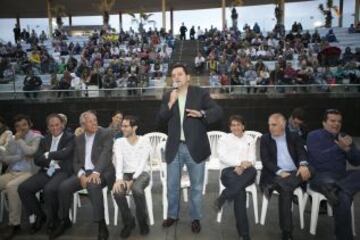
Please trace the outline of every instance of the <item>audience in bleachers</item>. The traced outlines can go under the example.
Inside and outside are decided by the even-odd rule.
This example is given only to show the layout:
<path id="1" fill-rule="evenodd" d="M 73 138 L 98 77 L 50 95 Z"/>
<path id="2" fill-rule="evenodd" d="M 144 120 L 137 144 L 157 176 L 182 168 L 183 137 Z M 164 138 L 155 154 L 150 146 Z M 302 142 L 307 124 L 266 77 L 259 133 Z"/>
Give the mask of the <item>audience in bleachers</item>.
<path id="1" fill-rule="evenodd" d="M 208 71 L 210 85 L 216 85 L 214 80 L 224 74 L 231 79 L 231 85 L 246 85 L 251 86 L 281 84 L 291 85 L 296 84 L 339 84 L 344 82 L 344 78 L 349 79 L 349 83 L 355 83 L 359 82 L 359 59 L 351 52 L 351 48 L 346 48 L 344 53 L 340 55 L 341 50 L 336 46 L 329 45 L 338 41 L 332 29 L 322 38 L 317 30 L 311 35 L 309 31 L 303 31 L 301 24 L 295 22 L 292 27 L 293 30 L 283 36 L 277 34 L 276 29 L 266 35 L 257 31 L 259 26 L 255 24 L 252 31 L 249 25 L 244 26 L 244 32 L 235 31 L 231 29 L 220 31 L 215 28 L 206 31 L 198 38 L 200 42 L 200 52 L 203 52 L 207 61 L 206 67 Z M 348 69 L 352 73 L 350 78 L 348 70 L 345 74 L 335 74 L 342 69 Z M 330 79 L 327 74 L 320 74 L 325 72 L 335 76 Z M 195 65 L 195 71 L 199 74 L 198 65 Z M 254 70 L 253 66 L 261 63 L 260 69 L 256 66 Z M 268 64 L 262 64 L 264 60 Z"/>

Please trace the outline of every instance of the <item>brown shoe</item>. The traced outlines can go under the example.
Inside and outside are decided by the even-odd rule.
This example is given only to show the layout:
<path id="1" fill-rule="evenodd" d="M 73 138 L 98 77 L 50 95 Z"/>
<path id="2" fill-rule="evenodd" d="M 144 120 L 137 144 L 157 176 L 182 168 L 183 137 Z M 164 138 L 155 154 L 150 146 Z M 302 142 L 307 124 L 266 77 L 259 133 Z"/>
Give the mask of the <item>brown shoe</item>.
<path id="1" fill-rule="evenodd" d="M 172 226 L 174 223 L 178 221 L 178 219 L 168 218 L 164 220 L 162 224 L 162 226 L 167 228 L 168 227 Z"/>

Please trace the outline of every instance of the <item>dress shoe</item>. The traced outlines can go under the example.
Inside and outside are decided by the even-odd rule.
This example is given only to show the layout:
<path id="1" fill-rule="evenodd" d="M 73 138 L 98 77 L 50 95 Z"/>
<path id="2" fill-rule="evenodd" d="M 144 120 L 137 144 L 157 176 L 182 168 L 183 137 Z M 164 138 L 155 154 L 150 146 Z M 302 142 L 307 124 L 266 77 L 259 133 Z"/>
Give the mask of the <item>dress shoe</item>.
<path id="1" fill-rule="evenodd" d="M 48 221 L 47 228 L 47 234 L 50 235 L 55 229 L 56 224 L 55 223 L 54 221 L 50 221 L 49 223 Z"/>
<path id="2" fill-rule="evenodd" d="M 199 220 L 193 220 L 191 224 L 191 229 L 193 233 L 199 233 L 201 230 L 201 225 Z"/>
<path id="3" fill-rule="evenodd" d="M 20 225 L 8 225 L 10 226 L 6 227 L 4 232 L 2 236 L 2 240 L 9 240 L 13 238 L 20 230 Z"/>
<path id="4" fill-rule="evenodd" d="M 171 226 L 178 221 L 178 219 L 168 218 L 164 220 L 162 224 L 163 227 L 167 227 L 166 228 Z"/>
<path id="5" fill-rule="evenodd" d="M 46 222 L 46 218 L 44 214 L 43 216 L 36 216 L 36 220 L 35 221 L 31 226 L 31 228 L 30 233 L 33 234 L 37 233 L 40 229 L 41 231 L 42 225 Z"/>
<path id="6" fill-rule="evenodd" d="M 52 240 L 58 237 L 64 233 L 66 229 L 70 228 L 72 225 L 71 221 L 68 218 L 64 220 L 61 220 L 59 224 L 51 234 L 50 233 L 49 239 Z"/>
<path id="7" fill-rule="evenodd" d="M 101 220 L 99 223 L 98 232 L 98 240 L 107 240 L 109 236 L 109 234 L 106 224 L 105 220 Z"/>
<path id="8" fill-rule="evenodd" d="M 149 234 L 150 230 L 149 226 L 146 220 L 144 221 L 139 222 L 140 233 L 141 235 L 145 235 Z"/>
<path id="9" fill-rule="evenodd" d="M 251 240 L 250 236 L 248 235 L 243 235 L 242 238 L 242 240 Z"/>
<path id="10" fill-rule="evenodd" d="M 283 231 L 282 234 L 282 240 L 294 240 L 294 239 L 291 232 Z"/>
<path id="11" fill-rule="evenodd" d="M 221 195 L 214 201 L 213 208 L 217 214 L 221 209 L 226 200 Z"/>
<path id="12" fill-rule="evenodd" d="M 121 231 L 120 236 L 121 238 L 125 239 L 129 237 L 131 233 L 131 231 L 135 228 L 136 224 L 135 223 L 135 219 L 133 218 L 130 223 L 126 224 Z"/>

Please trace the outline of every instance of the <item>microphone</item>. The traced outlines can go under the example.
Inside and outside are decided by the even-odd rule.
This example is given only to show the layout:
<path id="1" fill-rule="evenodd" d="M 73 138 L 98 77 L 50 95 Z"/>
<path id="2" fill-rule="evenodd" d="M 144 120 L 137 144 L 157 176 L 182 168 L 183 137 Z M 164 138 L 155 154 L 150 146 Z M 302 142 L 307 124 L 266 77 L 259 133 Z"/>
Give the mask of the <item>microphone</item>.
<path id="1" fill-rule="evenodd" d="M 172 86 L 173 88 L 173 89 L 177 90 L 178 88 L 178 83 L 177 82 L 173 82 Z"/>

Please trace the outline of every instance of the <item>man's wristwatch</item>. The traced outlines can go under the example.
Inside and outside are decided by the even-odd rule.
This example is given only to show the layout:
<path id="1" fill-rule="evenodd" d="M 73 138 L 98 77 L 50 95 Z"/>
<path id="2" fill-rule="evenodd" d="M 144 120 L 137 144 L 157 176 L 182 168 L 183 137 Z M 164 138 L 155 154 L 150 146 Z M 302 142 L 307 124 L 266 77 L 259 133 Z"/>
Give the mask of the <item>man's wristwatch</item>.
<path id="1" fill-rule="evenodd" d="M 204 110 L 200 110 L 201 115 L 202 113 L 202 118 L 206 118 L 206 112 Z"/>

